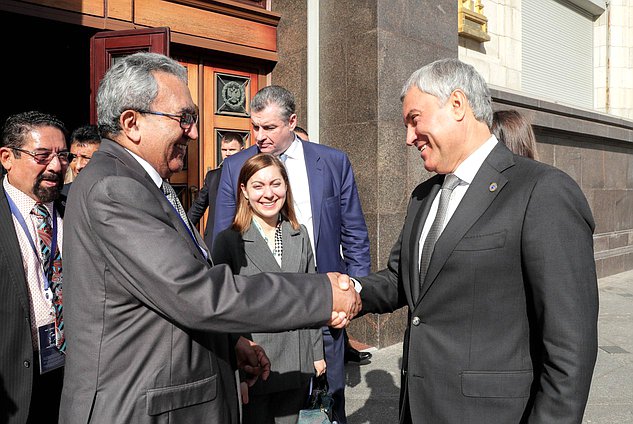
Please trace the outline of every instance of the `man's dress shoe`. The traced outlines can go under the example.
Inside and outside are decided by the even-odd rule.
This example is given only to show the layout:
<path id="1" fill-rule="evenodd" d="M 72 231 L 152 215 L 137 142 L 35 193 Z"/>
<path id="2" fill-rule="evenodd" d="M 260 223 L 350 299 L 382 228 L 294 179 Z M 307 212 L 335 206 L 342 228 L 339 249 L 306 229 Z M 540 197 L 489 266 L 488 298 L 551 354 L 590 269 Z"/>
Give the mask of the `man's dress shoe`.
<path id="1" fill-rule="evenodd" d="M 345 349 L 344 360 L 346 362 L 355 362 L 359 363 L 370 359 L 373 355 L 369 352 L 360 351 L 350 346 Z"/>

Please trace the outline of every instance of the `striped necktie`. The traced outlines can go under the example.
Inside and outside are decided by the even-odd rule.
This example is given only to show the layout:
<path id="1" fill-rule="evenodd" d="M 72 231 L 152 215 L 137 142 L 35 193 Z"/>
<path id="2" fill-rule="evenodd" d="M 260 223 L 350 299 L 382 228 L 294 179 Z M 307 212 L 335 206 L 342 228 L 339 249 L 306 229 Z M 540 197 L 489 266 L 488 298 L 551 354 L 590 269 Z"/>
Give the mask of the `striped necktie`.
<path id="1" fill-rule="evenodd" d="M 169 201 L 180 216 L 182 220 L 191 232 L 192 229 L 183 207 L 179 200 L 175 191 L 171 185 L 167 181 L 163 181 L 161 189 L 166 196 Z"/>
<path id="2" fill-rule="evenodd" d="M 36 203 L 30 214 L 35 215 L 38 222 L 37 228 L 37 232 L 43 267 L 43 271 L 50 284 L 50 289 L 53 296 L 52 305 L 55 315 L 55 325 L 56 345 L 59 351 L 65 352 L 66 346 L 64 334 L 64 330 L 62 297 L 62 258 L 59 246 L 56 246 L 55 252 L 51 253 L 53 232 L 51 222 L 51 217 L 47 208 L 41 203 Z M 51 254 L 53 254 L 53 260 L 51 265 Z"/>
<path id="3" fill-rule="evenodd" d="M 450 198 L 455 187 L 458 186 L 461 180 L 453 174 L 447 174 L 442 185 L 438 209 L 433 222 L 424 242 L 420 262 L 419 280 L 422 287 L 424 282 L 435 244 L 443 229 Z"/>

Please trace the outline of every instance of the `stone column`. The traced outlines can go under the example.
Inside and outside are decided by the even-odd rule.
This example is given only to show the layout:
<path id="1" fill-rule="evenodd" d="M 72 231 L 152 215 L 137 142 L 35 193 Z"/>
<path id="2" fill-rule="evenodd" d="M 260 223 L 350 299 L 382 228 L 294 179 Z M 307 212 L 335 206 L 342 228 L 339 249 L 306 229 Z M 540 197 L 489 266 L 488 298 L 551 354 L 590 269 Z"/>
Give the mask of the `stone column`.
<path id="1" fill-rule="evenodd" d="M 401 87 L 413 71 L 435 59 L 458 56 L 457 15 L 458 3 L 454 0 L 423 2 L 416 0 L 362 0 L 356 1 L 320 0 L 320 133 L 317 138 L 321 143 L 345 151 L 352 162 L 369 231 L 373 272 L 383 268 L 402 227 L 410 193 L 417 184 L 428 177 L 417 151 L 406 147 L 400 99 Z M 284 85 L 295 92 L 300 104 L 305 104 L 305 64 L 305 0 L 274 1 L 274 9 L 283 13 L 278 42 L 280 61 L 273 73 L 273 82 Z M 401 341 L 406 323 L 406 310 L 400 310 L 394 314 L 370 315 L 353 322 L 349 329 L 350 336 L 368 345 L 383 347 Z"/>

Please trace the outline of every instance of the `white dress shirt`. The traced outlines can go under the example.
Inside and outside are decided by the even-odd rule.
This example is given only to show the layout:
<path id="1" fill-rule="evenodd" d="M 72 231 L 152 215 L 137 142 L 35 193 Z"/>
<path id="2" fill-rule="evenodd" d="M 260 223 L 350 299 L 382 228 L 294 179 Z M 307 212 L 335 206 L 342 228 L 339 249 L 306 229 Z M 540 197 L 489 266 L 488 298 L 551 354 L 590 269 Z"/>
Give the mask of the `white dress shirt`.
<path id="1" fill-rule="evenodd" d="M 286 158 L 284 163 L 287 171 L 293 196 L 295 213 L 300 224 L 304 225 L 308 231 L 309 237 L 316 264 L 316 251 L 314 243 L 314 231 L 310 197 L 310 190 L 303 146 L 300 140 L 295 135 L 295 139 L 288 149 L 283 154 Z"/>
<path id="2" fill-rule="evenodd" d="M 460 180 L 460 184 L 454 189 L 449 201 L 446 217 L 442 230 L 444 229 L 450 220 L 484 161 L 496 145 L 498 141 L 493 134 L 489 139 L 462 162 L 457 168 L 454 173 Z M 424 242 L 434 220 L 438 209 L 441 189 L 437 194 L 433 201 L 423 228 L 419 242 L 419 248 L 418 267 L 421 258 Z"/>
<path id="3" fill-rule="evenodd" d="M 163 180 L 160 175 L 152 165 L 142 158 L 126 148 L 125 149 L 145 170 L 149 175 L 152 180 L 157 186 L 160 190 Z"/>
<path id="4" fill-rule="evenodd" d="M 15 215 L 13 215 L 13 221 L 19 243 L 27 285 L 29 297 L 32 340 L 34 351 L 38 351 L 38 327 L 55 322 L 55 316 L 51 300 L 46 299 L 44 288 L 44 277 L 41 252 L 39 248 L 39 237 L 37 232 L 38 218 L 30 213 L 37 202 L 33 199 L 9 183 L 8 178 L 5 177 L 3 183 L 4 190 L 10 197 L 17 207 L 23 217 L 31 237 L 38 252 L 34 251 L 23 229 Z M 62 274 L 63 272 L 63 254 L 62 250 L 63 240 L 63 228 L 61 215 L 57 214 L 57 247 L 62 255 Z M 44 204 L 52 219 L 54 206 L 52 201 Z"/>

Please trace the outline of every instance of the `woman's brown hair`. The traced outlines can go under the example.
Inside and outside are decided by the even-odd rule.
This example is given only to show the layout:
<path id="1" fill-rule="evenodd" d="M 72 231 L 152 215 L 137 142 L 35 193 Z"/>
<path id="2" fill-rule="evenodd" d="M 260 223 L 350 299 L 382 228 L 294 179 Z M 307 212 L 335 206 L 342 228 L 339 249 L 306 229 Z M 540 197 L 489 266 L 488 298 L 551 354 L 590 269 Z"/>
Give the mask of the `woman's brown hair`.
<path id="1" fill-rule="evenodd" d="M 246 187 L 248 182 L 253 175 L 262 169 L 272 166 L 279 170 L 286 186 L 286 197 L 285 202 L 280 211 L 281 215 L 290 222 L 293 229 L 298 230 L 300 226 L 295 213 L 293 203 L 293 198 L 286 168 L 278 158 L 270 154 L 264 153 L 260 153 L 250 158 L 243 164 L 238 178 L 237 203 L 236 214 L 231 228 L 243 234 L 250 228 L 253 212 L 248 201 L 242 193 L 241 186 Z"/>
<path id="2" fill-rule="evenodd" d="M 493 124 L 491 130 L 498 140 L 502 142 L 515 154 L 537 160 L 536 139 L 531 124 L 522 114 L 515 110 L 494 111 L 493 118 Z"/>

